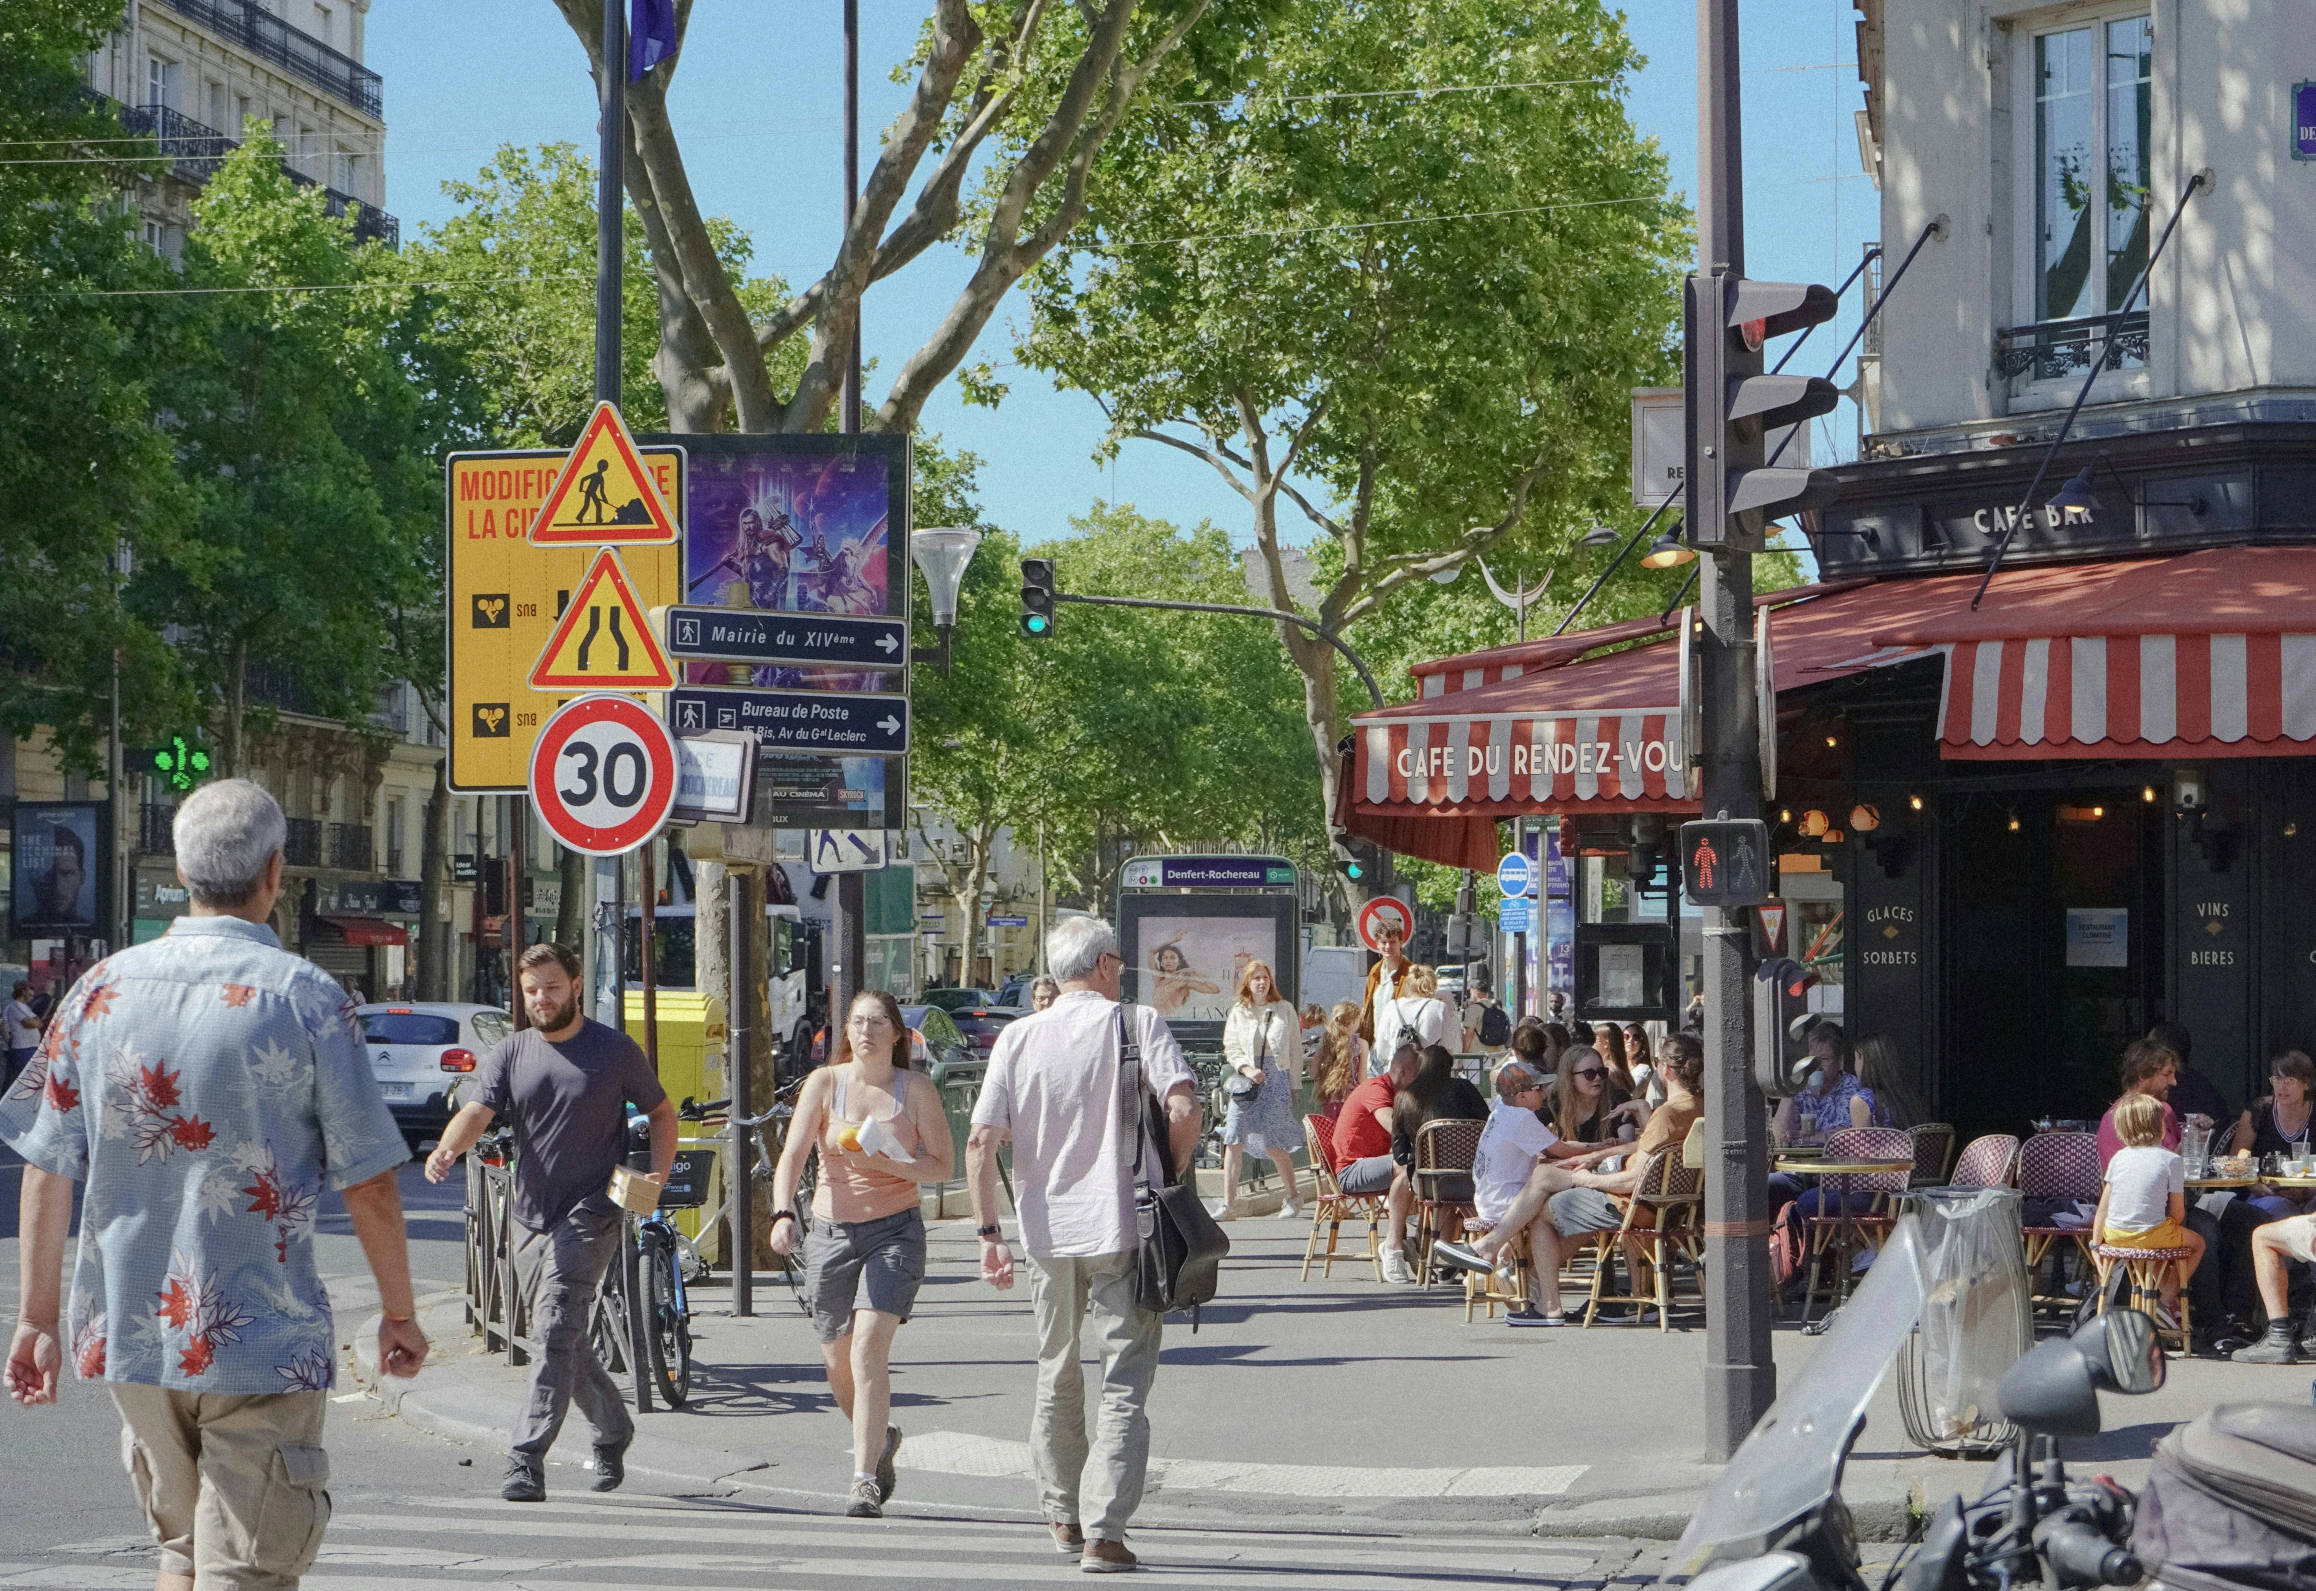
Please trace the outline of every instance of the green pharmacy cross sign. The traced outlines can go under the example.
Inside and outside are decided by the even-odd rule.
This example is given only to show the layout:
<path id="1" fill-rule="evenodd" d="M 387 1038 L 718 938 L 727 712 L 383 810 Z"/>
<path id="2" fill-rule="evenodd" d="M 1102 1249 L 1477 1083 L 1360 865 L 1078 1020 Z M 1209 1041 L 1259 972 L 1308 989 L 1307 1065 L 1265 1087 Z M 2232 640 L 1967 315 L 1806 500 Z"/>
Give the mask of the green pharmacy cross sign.
<path id="1" fill-rule="evenodd" d="M 189 791 L 212 772 L 212 759 L 207 751 L 189 742 L 185 736 L 173 736 L 167 745 L 150 752 L 149 768 L 177 791 Z"/>

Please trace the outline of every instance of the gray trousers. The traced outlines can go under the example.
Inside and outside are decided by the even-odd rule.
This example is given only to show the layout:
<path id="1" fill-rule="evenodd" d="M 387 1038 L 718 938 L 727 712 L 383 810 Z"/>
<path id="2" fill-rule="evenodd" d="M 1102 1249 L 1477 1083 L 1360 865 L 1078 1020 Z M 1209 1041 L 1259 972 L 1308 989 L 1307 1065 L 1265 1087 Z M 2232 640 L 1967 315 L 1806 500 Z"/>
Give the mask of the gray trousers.
<path id="1" fill-rule="evenodd" d="M 597 1357 L 587 1332 L 594 1297 L 606 1268 L 616 1254 L 624 1225 L 616 1208 L 603 1213 L 582 1205 L 545 1232 L 519 1226 L 515 1258 L 519 1282 L 532 1296 L 533 1339 L 539 1349 L 527 1402 L 513 1430 L 512 1453 L 543 1464 L 574 1399 L 593 1428 L 597 1445 L 624 1445 L 634 1433 L 633 1421 L 618 1386 Z"/>
<path id="2" fill-rule="evenodd" d="M 1089 1537 L 1121 1542 L 1144 1491 L 1149 1452 L 1149 1428 L 1146 1406 L 1160 1356 L 1163 1317 L 1138 1305 L 1134 1295 L 1135 1254 L 1123 1252 L 1098 1256 L 1029 1258 L 1038 1346 L 1038 1378 L 1030 1444 L 1045 1517 L 1055 1523 L 1082 1523 Z M 1089 1301 L 1097 1312 L 1097 1344 L 1103 1370 L 1097 1426 L 1090 1442 L 1085 1419 L 1081 1336 Z"/>

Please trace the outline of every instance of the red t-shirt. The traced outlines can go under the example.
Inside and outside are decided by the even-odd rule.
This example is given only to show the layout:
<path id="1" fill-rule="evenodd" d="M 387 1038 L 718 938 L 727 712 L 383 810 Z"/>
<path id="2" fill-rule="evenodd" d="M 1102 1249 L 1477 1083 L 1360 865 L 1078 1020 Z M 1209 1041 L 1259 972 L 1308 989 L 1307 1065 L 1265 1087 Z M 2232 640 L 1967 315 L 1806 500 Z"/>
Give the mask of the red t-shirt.
<path id="1" fill-rule="evenodd" d="M 1387 1075 L 1380 1075 L 1364 1080 L 1346 1096 L 1336 1123 L 1331 1149 L 1334 1169 L 1344 1167 L 1355 1161 L 1391 1152 L 1391 1132 L 1377 1121 L 1376 1111 L 1390 1111 L 1395 1097 Z"/>

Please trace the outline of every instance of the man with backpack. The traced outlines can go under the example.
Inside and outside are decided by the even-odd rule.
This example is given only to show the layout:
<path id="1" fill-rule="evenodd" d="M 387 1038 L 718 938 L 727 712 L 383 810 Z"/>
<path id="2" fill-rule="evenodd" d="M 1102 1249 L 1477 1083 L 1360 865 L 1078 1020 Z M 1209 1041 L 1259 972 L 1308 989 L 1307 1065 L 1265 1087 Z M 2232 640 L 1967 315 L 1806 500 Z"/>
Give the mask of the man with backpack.
<path id="1" fill-rule="evenodd" d="M 1475 974 L 1473 988 L 1462 1013 L 1465 1051 L 1483 1050 L 1493 1056 L 1510 1047 L 1513 1024 L 1506 1009 L 1495 999 L 1485 973 Z"/>
<path id="2" fill-rule="evenodd" d="M 1166 1023 L 1147 1005 L 1120 1005 L 1123 961 L 1110 925 L 1090 916 L 1068 917 L 1047 936 L 1047 963 L 1062 992 L 1049 1007 L 1008 1024 L 996 1040 L 972 1118 L 966 1161 L 985 1280 L 1002 1292 L 1014 1284 L 1014 1260 L 998 1221 L 997 1149 L 1010 1143 L 1020 1236 L 1030 1267 L 1039 1361 L 1030 1446 L 1043 1509 L 1057 1552 L 1078 1555 L 1084 1572 L 1121 1572 L 1138 1565 L 1123 1536 L 1144 1489 L 1150 1442 L 1146 1407 L 1162 1345 L 1162 1316 L 1138 1295 L 1137 1171 L 1153 1190 L 1167 1186 L 1169 1167 L 1188 1164 L 1201 1126 L 1195 1079 Z M 1102 1382 L 1098 1427 L 1090 1445 L 1086 1434 L 1080 1342 L 1089 1302 L 1096 1311 Z M 1130 1045 L 1141 1090 L 1163 1103 L 1169 1166 L 1155 1166 L 1157 1144 L 1142 1133 L 1141 1099 L 1127 1095 Z"/>

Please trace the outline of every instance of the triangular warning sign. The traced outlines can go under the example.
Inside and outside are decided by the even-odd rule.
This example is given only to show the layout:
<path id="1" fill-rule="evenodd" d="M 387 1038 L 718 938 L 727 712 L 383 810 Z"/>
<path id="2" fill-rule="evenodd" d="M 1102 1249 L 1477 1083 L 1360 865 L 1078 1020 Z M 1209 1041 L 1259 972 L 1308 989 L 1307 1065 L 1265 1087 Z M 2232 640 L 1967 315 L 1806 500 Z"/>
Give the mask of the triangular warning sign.
<path id="1" fill-rule="evenodd" d="M 642 462 L 615 405 L 600 401 L 528 530 L 528 540 L 535 545 L 665 544 L 679 539 L 680 531 Z"/>
<path id="2" fill-rule="evenodd" d="M 675 684 L 674 672 L 616 552 L 609 547 L 600 550 L 558 621 L 528 678 L 535 690 L 598 689 L 624 691 L 667 689 Z"/>
<path id="3" fill-rule="evenodd" d="M 1783 946 L 1786 906 L 1779 905 L 1760 905 L 1755 908 L 1759 927 L 1764 940 L 1774 953 Z"/>

